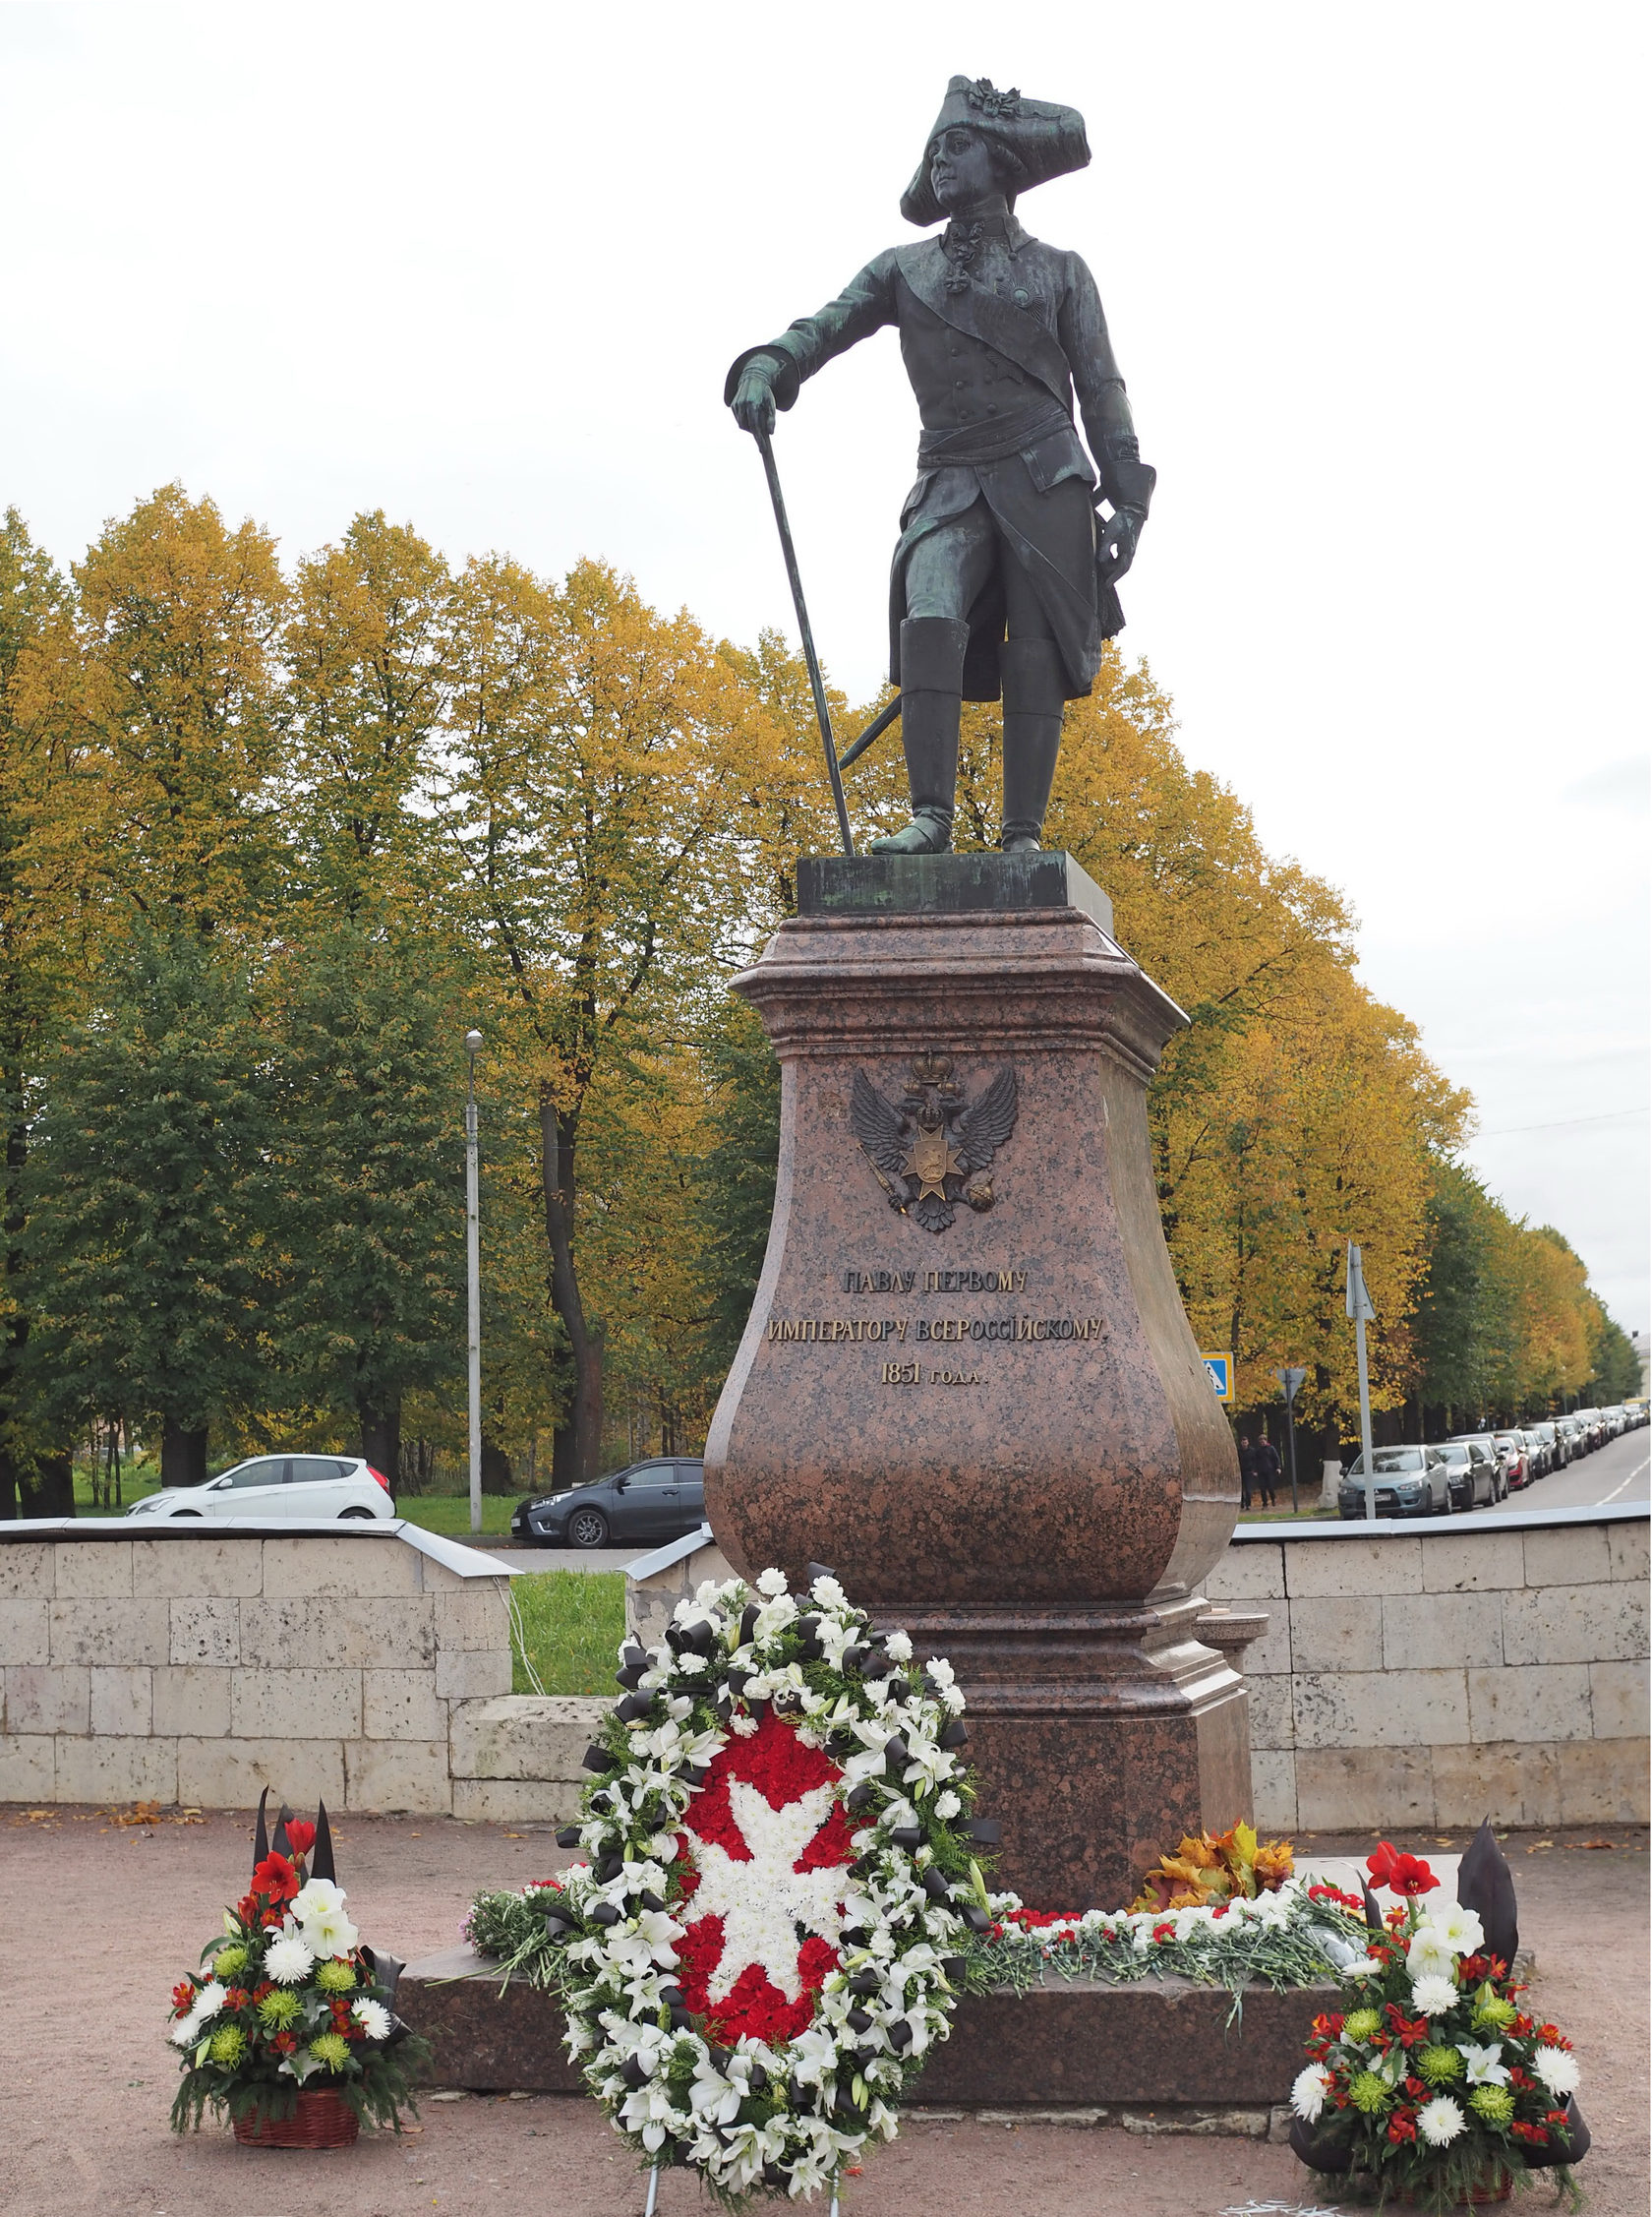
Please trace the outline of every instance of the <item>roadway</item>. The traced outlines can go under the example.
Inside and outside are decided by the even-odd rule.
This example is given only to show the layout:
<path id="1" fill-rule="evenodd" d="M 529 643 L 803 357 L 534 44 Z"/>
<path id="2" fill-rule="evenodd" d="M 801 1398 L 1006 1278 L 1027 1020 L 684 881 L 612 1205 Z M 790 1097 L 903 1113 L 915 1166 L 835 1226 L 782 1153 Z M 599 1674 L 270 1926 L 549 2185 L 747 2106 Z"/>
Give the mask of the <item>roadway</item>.
<path id="1" fill-rule="evenodd" d="M 1466 1513 L 1483 1517 L 1514 1512 L 1593 1507 L 1648 1500 L 1649 1496 L 1649 1464 L 1652 1460 L 1652 1426 L 1625 1432 L 1593 1453 L 1518 1491 L 1511 1491 L 1506 1500 Z"/>

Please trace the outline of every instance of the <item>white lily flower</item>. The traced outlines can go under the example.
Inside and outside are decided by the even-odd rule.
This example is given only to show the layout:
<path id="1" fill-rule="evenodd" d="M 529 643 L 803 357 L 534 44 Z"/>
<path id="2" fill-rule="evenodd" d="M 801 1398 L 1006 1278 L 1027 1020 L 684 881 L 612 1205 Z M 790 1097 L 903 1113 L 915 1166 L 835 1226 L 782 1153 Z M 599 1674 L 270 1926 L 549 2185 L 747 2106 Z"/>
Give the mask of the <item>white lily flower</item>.
<path id="1" fill-rule="evenodd" d="M 1468 2085 L 1506 2085 L 1509 2071 L 1501 2063 L 1502 2045 L 1496 2042 L 1484 2045 L 1461 2041 L 1455 2045 L 1466 2066 Z"/>

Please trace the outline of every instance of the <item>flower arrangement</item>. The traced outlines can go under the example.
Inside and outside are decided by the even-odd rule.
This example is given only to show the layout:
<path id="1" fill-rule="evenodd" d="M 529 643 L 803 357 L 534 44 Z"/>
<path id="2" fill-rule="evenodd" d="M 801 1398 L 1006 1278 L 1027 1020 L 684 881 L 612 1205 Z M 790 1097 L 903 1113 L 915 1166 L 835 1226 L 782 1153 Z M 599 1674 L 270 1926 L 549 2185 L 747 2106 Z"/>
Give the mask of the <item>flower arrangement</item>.
<path id="1" fill-rule="evenodd" d="M 1518 1940 L 1511 1876 L 1488 1825 L 1462 1860 L 1457 1900 L 1423 1905 L 1440 1885 L 1427 1863 L 1383 1843 L 1367 1861 L 1371 1882 L 1401 1896 L 1385 1919 L 1366 1888 L 1367 1943 L 1363 1956 L 1346 1967 L 1349 2007 L 1316 2017 L 1308 2064 L 1294 2082 L 1292 2145 L 1314 2169 L 1349 2173 L 1376 2188 L 1380 2203 L 1398 2195 L 1437 2211 L 1473 2199 L 1502 2198 L 1520 2172 L 1551 2167 L 1577 2203 L 1570 2167 L 1586 2150 L 1590 2139 L 1573 2098 L 1581 2075 L 1568 2039 L 1522 2007 L 1512 1969 Z"/>
<path id="2" fill-rule="evenodd" d="M 1330 1887 L 1305 1887 L 1294 1877 L 1275 1890 L 1208 1905 L 1187 1905 L 1169 1912 L 1043 1912 L 1028 1909 L 1014 1892 L 987 1891 L 991 1921 L 985 1933 L 967 1933 L 957 1944 L 965 1990 L 1025 1992 L 1051 1977 L 1125 1983 L 1165 1974 L 1228 1990 L 1237 2005 L 1246 1986 L 1261 1984 L 1281 1991 L 1329 1981 L 1364 1952 L 1362 1902 Z M 550 1877 L 518 1890 L 484 1892 L 475 1897 L 462 1934 L 476 1949 L 543 1988 L 557 1988 L 559 1949 L 547 1935 L 547 1913 L 557 1914 L 562 1880 Z"/>
<path id="3" fill-rule="evenodd" d="M 992 1922 L 976 1851 L 997 1829 L 969 1816 L 974 1792 L 962 1765 L 964 1701 L 944 1660 L 916 1668 L 906 1634 L 877 1638 L 829 1573 L 795 1596 L 777 1570 L 755 1581 L 706 1585 L 678 1608 L 659 1648 L 620 1648 L 622 1699 L 585 1762 L 596 1776 L 583 1795 L 581 1822 L 558 1836 L 590 1858 L 524 1895 L 484 1936 L 498 1944 L 530 1927 L 504 1955 L 505 1970 L 529 1969 L 561 1993 L 569 2053 L 620 2133 L 652 2165 L 691 2168 L 724 2207 L 769 2192 L 807 2197 L 836 2183 L 868 2139 L 894 2137 L 903 2089 L 943 2038 L 967 1969 L 959 1946 Z"/>
<path id="4" fill-rule="evenodd" d="M 325 2090 L 343 2104 L 356 2124 L 364 2114 L 398 2130 L 401 2106 L 416 2109 L 408 2089 L 408 2072 L 428 2056 L 428 2046 L 394 2015 L 392 2006 L 401 1964 L 361 1945 L 336 1878 L 324 1805 L 313 1825 L 294 1820 L 283 1808 L 271 1844 L 265 1824 L 267 1788 L 259 1808 L 252 1883 L 247 1893 L 223 1916 L 224 1932 L 203 1949 L 202 1966 L 174 1988 L 168 2039 L 183 2054 L 182 2080 L 170 2114 L 173 2129 L 199 2128 L 206 2107 L 230 2116 L 240 2137 L 258 2137 L 300 2109 L 300 2096 Z"/>
<path id="5" fill-rule="evenodd" d="M 1184 1836 L 1175 1855 L 1161 1857 L 1159 1867 L 1146 1875 L 1142 1893 L 1132 1905 L 1134 1911 L 1149 1912 L 1217 1904 L 1278 1890 L 1294 1874 L 1294 1855 L 1289 1843 L 1274 1840 L 1262 1844 L 1250 1825 L 1240 1822 L 1224 1833 Z"/>

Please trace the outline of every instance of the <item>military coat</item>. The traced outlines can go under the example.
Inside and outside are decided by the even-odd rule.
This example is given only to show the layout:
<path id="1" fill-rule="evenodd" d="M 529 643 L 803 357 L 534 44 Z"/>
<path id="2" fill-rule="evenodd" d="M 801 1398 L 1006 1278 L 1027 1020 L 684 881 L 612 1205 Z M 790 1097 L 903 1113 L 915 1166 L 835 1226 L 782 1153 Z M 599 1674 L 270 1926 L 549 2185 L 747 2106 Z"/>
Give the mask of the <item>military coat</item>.
<path id="1" fill-rule="evenodd" d="M 883 326 L 895 325 L 921 419 L 918 475 L 904 507 L 890 593 L 891 682 L 899 684 L 899 626 L 906 612 L 905 569 L 912 550 L 924 535 L 984 498 L 997 525 L 1005 559 L 1020 561 L 1035 591 L 1063 659 L 1069 698 L 1091 691 L 1104 639 L 1123 627 L 1116 592 L 1098 577 L 1093 507 L 1047 497 L 1068 479 L 1146 510 L 1154 476 L 1140 460 L 1131 414 L 1094 280 L 1082 258 L 1032 239 L 1012 215 L 950 223 L 942 234 L 878 255 L 833 302 L 734 363 L 726 391 L 731 401 L 742 368 L 757 355 L 770 358 L 777 406 L 790 408 L 804 378 Z M 972 700 L 999 697 L 998 649 L 1004 630 L 1004 587 L 996 575 L 973 608 L 964 691 Z M 1075 426 L 1075 401 L 1096 464 L 1093 469 Z"/>

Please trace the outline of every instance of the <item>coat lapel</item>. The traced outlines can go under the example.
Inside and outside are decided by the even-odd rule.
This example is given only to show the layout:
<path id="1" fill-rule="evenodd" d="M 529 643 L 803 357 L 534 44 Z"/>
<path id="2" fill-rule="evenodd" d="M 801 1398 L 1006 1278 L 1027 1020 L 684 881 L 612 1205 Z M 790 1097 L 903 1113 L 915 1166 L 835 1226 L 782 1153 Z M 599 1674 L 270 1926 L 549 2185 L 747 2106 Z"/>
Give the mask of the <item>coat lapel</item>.
<path id="1" fill-rule="evenodd" d="M 1010 302 L 973 282 L 964 290 L 948 291 L 946 280 L 952 270 L 936 240 L 899 250 L 898 264 L 902 277 L 915 299 L 939 319 L 1012 361 L 1043 385 L 1065 406 L 1071 408 L 1071 370 L 1060 345 L 1037 320 Z"/>

